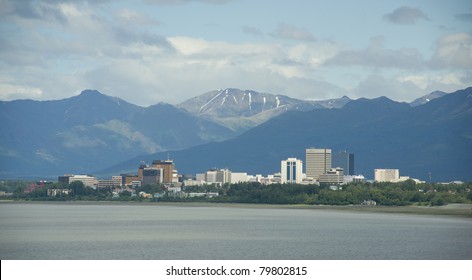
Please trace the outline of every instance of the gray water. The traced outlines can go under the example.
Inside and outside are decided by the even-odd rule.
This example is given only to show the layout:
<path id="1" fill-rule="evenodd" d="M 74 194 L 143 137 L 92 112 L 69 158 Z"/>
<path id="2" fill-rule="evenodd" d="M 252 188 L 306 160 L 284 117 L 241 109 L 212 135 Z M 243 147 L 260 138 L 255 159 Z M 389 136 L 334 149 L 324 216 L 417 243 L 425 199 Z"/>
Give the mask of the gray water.
<path id="1" fill-rule="evenodd" d="M 205 259 L 356 259 L 472 259 L 472 219 L 447 217 L 336 211 L 313 209 L 280 209 L 245 207 L 227 207 L 219 206 L 203 207 L 128 204 L 32 203 L 0 203 L 0 259 Z"/>

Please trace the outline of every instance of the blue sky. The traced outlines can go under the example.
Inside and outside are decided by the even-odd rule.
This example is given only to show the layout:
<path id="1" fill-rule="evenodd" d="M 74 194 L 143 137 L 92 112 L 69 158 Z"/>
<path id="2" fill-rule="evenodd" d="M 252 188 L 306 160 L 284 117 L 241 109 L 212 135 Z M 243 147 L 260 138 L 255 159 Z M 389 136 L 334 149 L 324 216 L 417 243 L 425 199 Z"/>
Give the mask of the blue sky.
<path id="1" fill-rule="evenodd" d="M 196 0 L 84 1 L 59 0 L 24 1 L 0 0 L 0 100 L 26 99 L 46 100 L 70 97 L 85 89 L 96 89 L 106 94 L 119 97 L 136 104 L 146 106 L 161 102 L 176 104 L 202 93 L 221 88 L 233 87 L 277 94 L 284 94 L 295 98 L 317 100 L 340 97 L 345 94 L 352 98 L 385 96 L 398 101 L 409 101 L 436 90 L 451 92 L 472 85 L 472 1 L 463 0 L 439 1 L 340 1 Z"/>

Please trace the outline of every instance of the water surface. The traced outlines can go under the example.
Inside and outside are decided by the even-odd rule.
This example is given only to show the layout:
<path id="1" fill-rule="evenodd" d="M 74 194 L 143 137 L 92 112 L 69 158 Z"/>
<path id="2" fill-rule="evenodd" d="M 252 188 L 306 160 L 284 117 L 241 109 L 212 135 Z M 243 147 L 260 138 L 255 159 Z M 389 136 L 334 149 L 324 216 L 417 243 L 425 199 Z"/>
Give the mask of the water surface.
<path id="1" fill-rule="evenodd" d="M 279 209 L 267 208 L 210 206 L 206 207 L 128 204 L 50 203 L 0 203 L 0 259 L 194 259 L 395 259 L 472 259 L 472 219 L 448 217 L 338 211 L 315 209 Z"/>

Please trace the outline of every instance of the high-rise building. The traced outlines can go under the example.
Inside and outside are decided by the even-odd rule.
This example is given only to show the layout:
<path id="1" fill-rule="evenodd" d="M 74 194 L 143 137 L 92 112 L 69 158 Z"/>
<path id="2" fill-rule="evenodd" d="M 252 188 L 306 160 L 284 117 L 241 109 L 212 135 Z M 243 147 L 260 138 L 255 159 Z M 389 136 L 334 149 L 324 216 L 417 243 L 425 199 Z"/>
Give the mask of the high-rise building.
<path id="1" fill-rule="evenodd" d="M 374 172 L 374 177 L 375 181 L 380 182 L 391 182 L 400 180 L 399 169 L 375 169 Z"/>
<path id="2" fill-rule="evenodd" d="M 312 148 L 308 148 L 306 151 L 306 176 L 317 180 L 319 177 L 319 175 L 326 174 L 331 167 L 332 159 L 332 153 L 331 149 Z"/>
<path id="3" fill-rule="evenodd" d="M 161 168 L 147 167 L 145 168 L 144 168 L 142 173 L 143 175 L 142 181 L 142 185 L 143 185 L 152 184 L 150 185 L 156 184 L 163 183 L 163 169 Z"/>
<path id="4" fill-rule="evenodd" d="M 139 167 L 138 168 L 138 180 L 142 182 L 143 180 L 143 172 L 144 168 L 145 168 L 149 167 L 143 162 L 141 162 Z"/>
<path id="5" fill-rule="evenodd" d="M 303 162 L 301 160 L 294 158 L 289 158 L 286 160 L 282 160 L 281 163 L 281 183 L 301 183 L 302 179 Z"/>
<path id="6" fill-rule="evenodd" d="M 223 184 L 232 182 L 231 181 L 231 171 L 227 169 L 221 169 L 217 171 L 216 177 L 216 181 Z"/>
<path id="7" fill-rule="evenodd" d="M 349 153 L 346 151 L 342 151 L 340 152 L 332 155 L 332 167 L 339 167 L 343 169 L 345 175 L 354 175 L 354 155 L 353 153 Z"/>
<path id="8" fill-rule="evenodd" d="M 205 181 L 208 183 L 216 183 L 217 181 L 217 175 L 218 171 L 215 169 L 210 169 L 212 170 L 208 170 L 205 174 Z"/>
<path id="9" fill-rule="evenodd" d="M 173 181 L 173 175 L 174 165 L 172 160 L 154 160 L 152 163 L 152 167 L 155 168 L 159 169 L 163 169 L 163 177 L 162 182 L 165 183 L 172 183 Z"/>
<path id="10" fill-rule="evenodd" d="M 66 174 L 62 176 L 58 176 L 58 182 L 62 184 L 62 185 L 66 185 L 70 183 L 69 180 L 69 178 L 75 176 L 72 174 Z"/>

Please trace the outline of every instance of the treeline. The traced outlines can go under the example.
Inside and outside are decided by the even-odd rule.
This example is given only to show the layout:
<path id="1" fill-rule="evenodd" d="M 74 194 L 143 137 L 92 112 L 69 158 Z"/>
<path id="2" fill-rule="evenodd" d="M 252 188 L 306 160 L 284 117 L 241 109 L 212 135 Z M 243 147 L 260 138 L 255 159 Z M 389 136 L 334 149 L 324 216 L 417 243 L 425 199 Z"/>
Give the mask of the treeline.
<path id="1" fill-rule="evenodd" d="M 88 200 L 93 201 L 102 200 L 141 201 L 178 201 L 182 202 L 195 201 L 238 203 L 291 204 L 340 205 L 358 205 L 366 201 L 375 201 L 376 205 L 391 206 L 422 205 L 438 206 L 453 203 L 472 203 L 472 183 L 456 184 L 416 184 L 411 180 L 399 183 L 351 183 L 346 185 L 338 186 L 333 190 L 329 185 L 320 185 L 278 184 L 264 185 L 257 183 L 250 183 L 226 184 L 220 187 L 215 185 L 183 187 L 183 193 L 219 193 L 217 197 L 189 197 L 185 195 L 172 193 L 166 193 L 164 187 L 157 185 L 145 185 L 136 189 L 136 193 L 143 192 L 150 194 L 160 194 L 159 198 L 154 197 L 148 198 L 132 195 L 128 190 L 115 195 L 112 188 L 92 188 L 84 186 L 82 182 L 76 182 L 66 185 L 55 183 L 48 183 L 41 187 L 28 191 L 28 184 L 19 181 L 1 182 L 0 190 L 9 191 L 13 194 L 2 199 L 43 200 Z M 70 189 L 67 194 L 63 193 L 53 196 L 48 195 L 48 189 Z"/>
<path id="2" fill-rule="evenodd" d="M 42 201 L 65 201 L 76 200 L 93 201 L 116 200 L 134 200 L 138 201 L 144 199 L 140 197 L 131 197 L 131 192 L 121 192 L 118 197 L 113 196 L 113 188 L 111 187 L 92 188 L 84 185 L 82 182 L 78 181 L 66 184 L 55 182 L 48 182 L 42 185 L 36 186 L 32 188 L 31 185 L 35 185 L 35 182 L 10 181 L 3 181 L 0 185 L 0 190 L 8 191 L 12 194 L 7 197 L 3 197 L 3 199 L 23 200 Z M 59 192 L 55 195 L 49 195 L 47 190 L 52 190 L 55 189 L 65 189 L 70 190 L 66 193 Z M 152 186 L 158 189 L 162 188 L 159 186 Z"/>
<path id="3" fill-rule="evenodd" d="M 264 185 L 257 183 L 242 183 L 223 186 L 219 191 L 221 195 L 217 197 L 209 198 L 192 198 L 191 201 L 203 201 L 237 203 L 292 204 L 342 205 L 357 205 L 361 204 L 365 201 L 375 201 L 376 205 L 391 206 L 422 205 L 438 206 L 453 203 L 472 203 L 472 183 L 462 184 L 415 184 L 413 180 L 400 183 L 352 183 L 337 187 L 337 190 L 331 189 L 329 185 L 320 185 L 278 184 Z M 188 198 L 165 197 L 158 199 L 162 201 L 189 201 Z"/>

